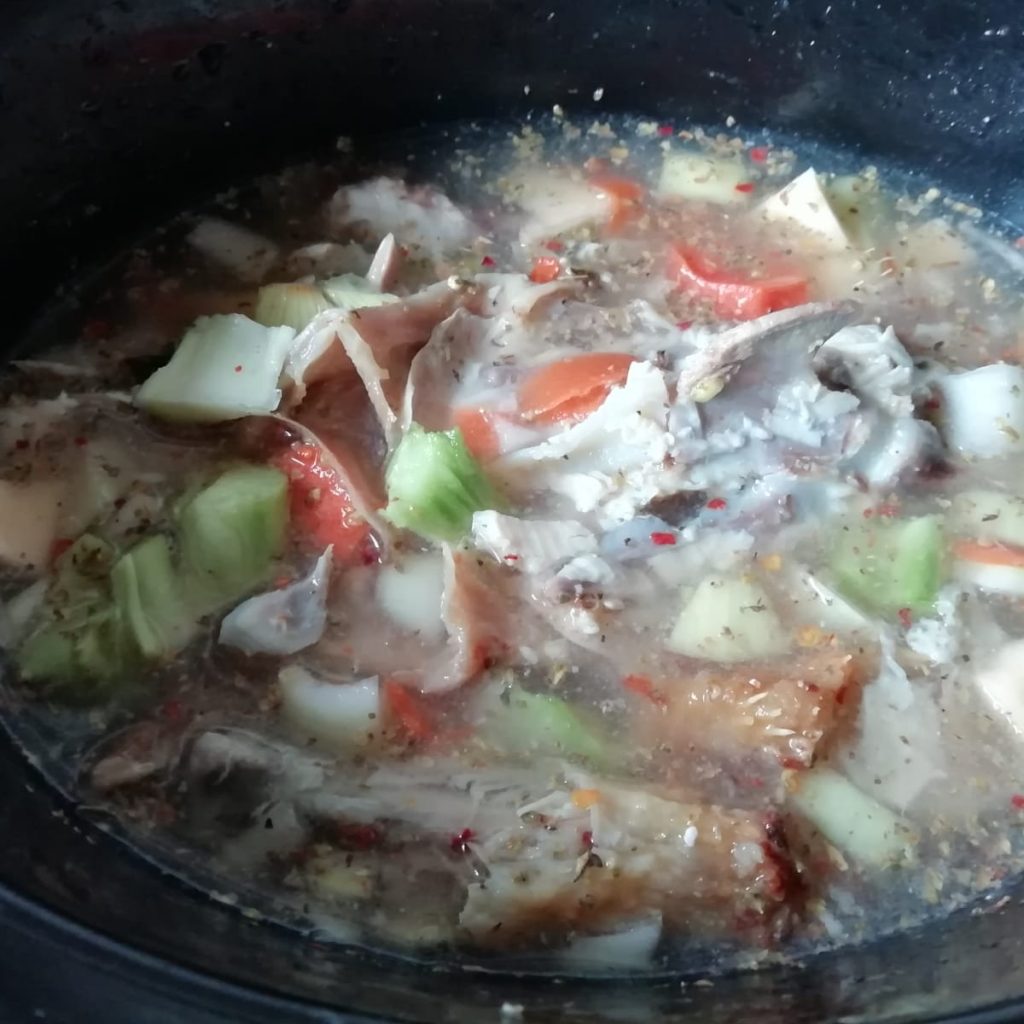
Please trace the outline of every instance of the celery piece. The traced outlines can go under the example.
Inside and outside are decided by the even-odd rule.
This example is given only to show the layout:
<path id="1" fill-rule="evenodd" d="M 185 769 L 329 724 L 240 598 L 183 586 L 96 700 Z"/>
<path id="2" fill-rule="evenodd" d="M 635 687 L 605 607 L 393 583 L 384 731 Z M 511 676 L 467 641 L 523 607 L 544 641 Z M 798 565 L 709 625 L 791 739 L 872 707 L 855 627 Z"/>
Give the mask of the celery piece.
<path id="1" fill-rule="evenodd" d="M 118 560 L 111 573 L 111 583 L 114 602 L 140 651 L 148 659 L 161 659 L 174 654 L 188 643 L 194 631 L 195 622 L 185 605 L 180 579 L 173 563 L 170 544 L 166 536 L 156 535 L 143 540 Z"/>
<path id="2" fill-rule="evenodd" d="M 669 648 L 681 654 L 696 658 L 705 658 L 721 662 L 733 662 L 778 656 L 785 653 L 790 646 L 784 629 L 763 588 L 754 581 L 739 577 L 708 577 L 703 580 L 680 612 L 668 641 Z"/>
<path id="3" fill-rule="evenodd" d="M 91 573 L 99 570 L 101 549 L 94 538 L 85 536 L 63 557 L 48 591 L 46 604 L 38 621 L 18 649 L 16 659 L 22 678 L 27 681 L 63 685 L 65 696 L 83 699 L 93 695 L 96 681 L 109 681 L 121 677 L 135 666 L 138 652 L 111 598 L 107 578 L 92 578 L 80 572 L 74 561 L 74 554 L 80 555 L 79 564 Z"/>
<path id="4" fill-rule="evenodd" d="M 117 607 L 109 604 L 98 611 L 87 626 L 75 634 L 75 655 L 79 676 L 102 682 L 121 682 L 134 669 L 138 667 L 139 650 Z"/>
<path id="5" fill-rule="evenodd" d="M 598 764 L 607 758 L 608 741 L 599 728 L 588 720 L 586 713 L 553 696 L 530 692 L 514 684 L 502 694 L 499 700 L 489 702 L 482 725 L 482 733 L 497 746 L 511 754 L 546 754 L 585 758 Z"/>
<path id="6" fill-rule="evenodd" d="M 273 561 L 283 545 L 288 520 L 286 476 L 277 469 L 261 466 L 240 466 L 227 471 L 184 503 L 179 513 L 180 541 L 183 559 L 190 573 L 191 599 L 207 611 L 212 611 L 245 595 L 267 579 L 271 572 Z"/>
<path id="7" fill-rule="evenodd" d="M 861 865 L 879 867 L 900 860 L 914 841 L 914 836 L 904 819 L 856 787 L 845 777 L 828 768 L 818 767 L 796 776 L 790 802 L 827 840 Z"/>
<path id="8" fill-rule="evenodd" d="M 52 623 L 32 633 L 19 648 L 16 659 L 20 675 L 24 680 L 33 681 L 44 679 L 59 680 L 72 679 L 77 671 L 77 663 L 75 639 L 71 634 L 62 632 Z"/>
<path id="9" fill-rule="evenodd" d="M 92 534 L 83 534 L 58 559 L 55 568 L 55 584 L 70 592 L 70 597 L 87 585 L 87 581 L 105 580 L 114 561 L 116 553 L 112 545 Z"/>
<path id="10" fill-rule="evenodd" d="M 938 516 L 929 515 L 905 520 L 872 519 L 847 525 L 840 533 L 832 549 L 831 568 L 840 590 L 852 600 L 873 611 L 894 611 L 905 608 L 915 611 L 929 611 L 944 577 L 944 542 L 942 526 Z"/>
<path id="11" fill-rule="evenodd" d="M 400 301 L 397 296 L 379 291 L 363 277 L 353 274 L 342 274 L 320 282 L 320 287 L 335 308 L 350 310 L 383 305 Z"/>
<path id="12" fill-rule="evenodd" d="M 252 320 L 267 327 L 287 326 L 300 333 L 320 312 L 332 308 L 332 303 L 316 285 L 301 283 L 280 283 L 262 286 L 259 290 Z"/>
<path id="13" fill-rule="evenodd" d="M 383 515 L 396 526 L 437 540 L 456 540 L 469 530 L 474 512 L 495 507 L 496 495 L 480 466 L 469 452 L 459 431 L 427 432 L 414 423 L 402 439 L 392 457 L 386 472 L 386 484 L 389 501 Z"/>
<path id="14" fill-rule="evenodd" d="M 196 623 L 186 606 L 167 537 L 148 537 L 118 559 L 112 546 L 89 533 L 79 538 L 58 560 L 42 606 L 15 655 L 21 676 L 26 682 L 44 682 L 67 701 L 86 702 L 105 695 L 104 684 L 121 683 L 140 667 L 143 658 L 152 660 L 177 653 L 190 639 Z"/>
<path id="15" fill-rule="evenodd" d="M 277 408 L 281 397 L 278 380 L 295 334 L 291 327 L 266 327 L 238 314 L 200 317 L 186 333 L 170 361 L 146 380 L 136 395 L 136 403 L 154 416 L 179 421 L 213 422 L 272 412 Z"/>

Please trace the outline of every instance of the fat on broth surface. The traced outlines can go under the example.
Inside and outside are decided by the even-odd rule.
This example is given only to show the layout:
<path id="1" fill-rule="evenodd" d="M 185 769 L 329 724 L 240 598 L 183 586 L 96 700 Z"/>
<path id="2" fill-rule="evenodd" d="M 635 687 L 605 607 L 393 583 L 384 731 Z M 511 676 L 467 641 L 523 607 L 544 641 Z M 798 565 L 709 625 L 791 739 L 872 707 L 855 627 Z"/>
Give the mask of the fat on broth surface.
<path id="1" fill-rule="evenodd" d="M 910 926 L 993 893 L 1020 869 L 1019 817 L 1024 811 L 1018 657 L 1024 629 L 1024 506 L 1019 487 L 1024 410 L 1019 252 L 976 211 L 912 176 L 860 166 L 810 145 L 624 119 L 576 123 L 560 115 L 528 126 L 461 126 L 392 139 L 371 161 L 356 150 L 252 182 L 169 224 L 53 307 L 5 378 L 0 437 L 5 646 L 11 658 L 7 725 L 51 779 L 106 816 L 146 855 L 254 913 L 322 934 L 431 959 L 476 958 L 538 970 L 680 970 L 798 954 Z"/>

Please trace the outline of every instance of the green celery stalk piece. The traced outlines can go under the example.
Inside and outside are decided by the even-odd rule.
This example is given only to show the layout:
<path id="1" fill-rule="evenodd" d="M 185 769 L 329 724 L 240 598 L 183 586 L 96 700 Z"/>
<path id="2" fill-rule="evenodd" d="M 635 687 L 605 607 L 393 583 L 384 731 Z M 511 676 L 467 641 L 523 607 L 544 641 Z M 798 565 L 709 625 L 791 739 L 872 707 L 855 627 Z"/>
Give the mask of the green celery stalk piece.
<path id="1" fill-rule="evenodd" d="M 209 612 L 240 598 L 267 580 L 272 571 L 273 563 L 284 543 L 288 520 L 287 479 L 280 470 L 262 466 L 242 466 L 228 470 L 188 500 L 179 512 L 180 544 L 184 562 L 190 575 L 188 598 Z"/>
<path id="2" fill-rule="evenodd" d="M 939 516 L 928 515 L 904 520 L 872 519 L 868 522 L 849 525 L 840 533 L 834 546 L 831 566 L 840 590 L 854 601 L 873 611 L 894 611 L 905 608 L 915 611 L 926 611 L 932 608 L 936 594 L 944 578 L 945 564 L 945 548 L 943 531 Z"/>
<path id="3" fill-rule="evenodd" d="M 66 681 L 73 679 L 78 669 L 76 646 L 72 635 L 61 631 L 52 623 L 32 633 L 19 648 L 16 659 L 20 675 L 25 681 L 52 680 Z"/>
<path id="4" fill-rule="evenodd" d="M 280 283 L 262 286 L 259 290 L 252 320 L 267 327 L 287 326 L 299 333 L 320 313 L 333 307 L 332 303 L 316 285 L 302 283 Z"/>
<path id="5" fill-rule="evenodd" d="M 199 318 L 185 334 L 170 361 L 147 379 L 136 394 L 136 403 L 152 415 L 172 421 L 215 422 L 268 413 L 276 410 L 281 398 L 278 382 L 296 332 L 288 326 L 267 327 L 239 314 L 226 314 Z"/>
<path id="6" fill-rule="evenodd" d="M 143 540 L 118 560 L 111 573 L 111 581 L 114 603 L 142 654 L 148 659 L 162 659 L 173 655 L 187 644 L 194 632 L 195 620 L 186 607 L 181 582 L 173 561 L 170 543 L 165 535 L 156 535 Z"/>
<path id="7" fill-rule="evenodd" d="M 398 296 L 379 291 L 363 277 L 353 274 L 343 274 L 322 281 L 319 286 L 335 308 L 350 310 L 384 305 L 400 301 Z"/>
<path id="8" fill-rule="evenodd" d="M 609 742 L 600 729 L 582 712 L 563 700 L 549 695 L 530 692 L 514 684 L 489 710 L 483 730 L 499 745 L 511 753 L 524 754 L 548 754 L 584 758 L 599 764 L 607 759 Z"/>
<path id="9" fill-rule="evenodd" d="M 497 507 L 497 495 L 480 466 L 470 453 L 459 430 L 428 432 L 414 423 L 401 440 L 386 470 L 386 484 L 389 501 L 383 515 L 396 526 L 436 540 L 457 540 L 469 530 L 474 512 Z"/>

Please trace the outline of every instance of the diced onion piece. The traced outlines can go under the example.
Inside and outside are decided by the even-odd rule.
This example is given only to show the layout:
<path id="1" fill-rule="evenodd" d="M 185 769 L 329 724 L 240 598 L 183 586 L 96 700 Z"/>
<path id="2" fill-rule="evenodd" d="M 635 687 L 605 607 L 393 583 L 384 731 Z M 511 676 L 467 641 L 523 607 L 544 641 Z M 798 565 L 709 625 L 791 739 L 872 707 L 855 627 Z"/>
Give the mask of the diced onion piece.
<path id="1" fill-rule="evenodd" d="M 953 532 L 968 537 L 983 541 L 992 541 L 1024 548 L 1024 498 L 991 490 L 970 490 L 954 495 L 947 519 Z"/>
<path id="2" fill-rule="evenodd" d="M 279 256 L 278 247 L 268 239 L 247 229 L 216 218 L 208 218 L 201 221 L 188 236 L 188 242 L 211 260 L 231 272 L 240 280 L 253 283 L 261 281 L 277 261 Z"/>
<path id="3" fill-rule="evenodd" d="M 154 416 L 177 421 L 214 422 L 268 413 L 276 410 L 281 398 L 278 381 L 295 334 L 291 327 L 266 328 L 241 314 L 200 317 L 186 333 L 170 361 L 147 379 L 136 396 L 136 403 Z"/>
<path id="4" fill-rule="evenodd" d="M 996 710 L 1006 717 L 1013 730 L 1018 734 L 1024 734 L 1024 640 L 1015 640 L 1002 647 L 991 661 L 975 674 L 976 683 L 983 694 Z"/>
<path id="5" fill-rule="evenodd" d="M 739 158 L 716 157 L 694 152 L 669 152 L 665 156 L 657 190 L 661 196 L 707 202 L 723 205 L 736 204 L 747 201 L 748 195 L 736 187 L 745 181 L 748 173 Z"/>
<path id="6" fill-rule="evenodd" d="M 830 178 L 822 186 L 832 209 L 847 235 L 860 249 L 870 247 L 878 231 L 883 227 L 886 207 L 877 179 L 868 179 L 861 175 L 845 175 Z"/>
<path id="7" fill-rule="evenodd" d="M 764 201 L 758 209 L 761 216 L 768 221 L 790 222 L 807 232 L 828 251 L 840 252 L 850 247 L 850 241 L 842 224 L 834 211 L 815 171 L 809 168 L 778 192 Z"/>
<path id="8" fill-rule="evenodd" d="M 804 567 L 791 574 L 796 595 L 795 600 L 800 615 L 815 625 L 830 631 L 846 633 L 872 629 L 872 622 L 859 609 Z"/>
<path id="9" fill-rule="evenodd" d="M 723 662 L 734 662 L 782 655 L 790 648 L 787 636 L 763 588 L 755 582 L 739 577 L 706 577 L 681 611 L 668 641 L 668 647 L 681 654 Z"/>
<path id="10" fill-rule="evenodd" d="M 540 171 L 525 175 L 515 183 L 517 200 L 527 217 L 520 231 L 520 241 L 527 246 L 577 229 L 587 224 L 605 221 L 613 206 L 611 197 L 599 191 L 586 182 L 573 179 L 565 174 Z"/>
<path id="11" fill-rule="evenodd" d="M 965 456 L 985 458 L 1009 455 L 1024 451 L 1024 368 L 1006 363 L 996 363 L 965 372 L 946 375 L 937 382 L 941 400 L 942 429 L 948 444 Z"/>
<path id="12" fill-rule="evenodd" d="M 408 555 L 398 564 L 383 566 L 378 575 L 376 592 L 378 602 L 392 621 L 402 628 L 429 640 L 441 639 L 445 633 L 441 612 L 444 584 L 442 555 L 437 551 Z"/>
<path id="13" fill-rule="evenodd" d="M 662 922 L 660 913 L 651 917 L 625 924 L 620 930 L 606 934 L 575 937 L 567 948 L 561 951 L 561 959 L 578 968 L 594 967 L 599 968 L 640 969 L 648 967 L 661 936 Z"/>
<path id="14" fill-rule="evenodd" d="M 474 513 L 471 528 L 474 545 L 503 564 L 530 574 L 543 572 L 578 556 L 597 552 L 597 542 L 593 533 L 585 526 L 574 520 L 546 520 L 522 519 L 489 509 Z"/>
<path id="15" fill-rule="evenodd" d="M 337 683 L 320 680 L 301 667 L 289 666 L 281 671 L 279 678 L 283 715 L 294 728 L 309 737 L 330 747 L 343 750 L 368 745 L 381 728 L 381 714 L 379 684 L 377 676 L 350 683 Z"/>
<path id="16" fill-rule="evenodd" d="M 899 860 L 914 838 L 907 824 L 896 814 L 861 791 L 842 775 L 830 769 L 817 768 L 795 777 L 796 789 L 790 795 L 790 802 L 829 842 L 860 864 L 877 867 Z"/>
<path id="17" fill-rule="evenodd" d="M 302 283 L 276 283 L 263 286 L 259 290 L 252 320 L 267 327 L 287 326 L 298 332 L 302 331 L 318 314 L 332 307 L 331 302 L 316 285 Z"/>
<path id="18" fill-rule="evenodd" d="M 954 573 L 957 579 L 974 585 L 983 590 L 1015 596 L 1024 596 L 1024 567 L 1016 565 L 979 562 L 962 559 L 957 559 L 954 564 Z"/>
<path id="19" fill-rule="evenodd" d="M 321 242 L 308 245 L 295 250 L 289 254 L 284 267 L 285 274 L 290 278 L 296 279 L 307 275 L 318 278 L 322 278 L 344 273 L 355 273 L 360 274 L 366 272 L 371 263 L 371 256 L 362 246 L 354 242 L 343 244 L 328 242 Z"/>

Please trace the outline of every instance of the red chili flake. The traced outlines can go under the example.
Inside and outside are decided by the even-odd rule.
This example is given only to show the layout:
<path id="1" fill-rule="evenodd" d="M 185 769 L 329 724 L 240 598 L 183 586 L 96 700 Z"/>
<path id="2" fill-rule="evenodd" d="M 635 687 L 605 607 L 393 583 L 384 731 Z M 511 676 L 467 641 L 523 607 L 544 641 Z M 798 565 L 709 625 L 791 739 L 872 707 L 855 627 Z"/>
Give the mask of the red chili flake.
<path id="1" fill-rule="evenodd" d="M 874 514 L 874 510 L 868 508 L 863 510 L 863 518 L 868 519 L 872 518 Z"/>
<path id="2" fill-rule="evenodd" d="M 806 766 L 803 761 L 795 757 L 788 756 L 780 758 L 780 764 L 782 768 L 792 770 L 799 770 Z"/>
<path id="3" fill-rule="evenodd" d="M 680 321 L 676 323 L 677 329 L 682 330 L 687 330 L 692 326 L 693 322 L 692 320 L 688 321 Z"/>
<path id="4" fill-rule="evenodd" d="M 660 546 L 676 545 L 676 537 L 674 533 L 662 531 L 655 531 L 650 534 L 650 539 L 653 544 Z"/>
<path id="5" fill-rule="evenodd" d="M 242 364 L 239 364 L 234 367 L 234 372 L 238 373 L 242 373 L 243 368 Z"/>
<path id="6" fill-rule="evenodd" d="M 820 687 L 816 684 L 812 682 L 807 682 L 805 686 L 806 691 L 810 693 L 816 693 L 820 691 Z"/>
<path id="7" fill-rule="evenodd" d="M 485 255 L 481 260 L 481 266 L 486 267 L 492 267 L 496 265 L 495 260 L 491 256 Z"/>
<path id="8" fill-rule="evenodd" d="M 365 539 L 359 551 L 359 560 L 362 565 L 367 566 L 379 564 L 381 560 L 381 555 L 379 546 L 373 535 L 368 535 Z"/>
<path id="9" fill-rule="evenodd" d="M 180 700 L 172 698 L 164 702 L 160 708 L 160 715 L 169 722 L 174 723 L 179 723 L 183 721 L 186 715 L 186 711 L 184 706 Z"/>
<path id="10" fill-rule="evenodd" d="M 463 854 L 467 853 L 469 844 L 475 839 L 475 834 L 472 829 L 466 828 L 457 834 L 451 837 L 450 844 L 450 848 L 454 853 Z"/>
<path id="11" fill-rule="evenodd" d="M 581 834 L 581 842 L 585 850 L 589 850 L 593 849 L 594 843 L 592 831 L 588 830 L 584 830 Z"/>
<path id="12" fill-rule="evenodd" d="M 504 556 L 504 560 L 512 562 L 518 561 L 520 556 L 516 554 L 508 554 Z"/>
<path id="13" fill-rule="evenodd" d="M 1014 794 L 1011 798 L 1011 805 L 1016 809 L 1020 810 L 1024 809 L 1024 794 Z"/>
<path id="14" fill-rule="evenodd" d="M 933 395 L 924 402 L 924 408 L 929 411 L 935 411 L 941 409 L 941 400 L 939 396 Z"/>
<path id="15" fill-rule="evenodd" d="M 78 447 L 85 447 L 88 443 L 88 439 L 83 436 L 76 436 L 73 440 L 74 445 Z"/>
<path id="16" fill-rule="evenodd" d="M 668 702 L 662 693 L 655 688 L 649 677 L 639 674 L 629 674 L 623 680 L 624 688 L 648 700 L 658 708 L 663 709 L 668 708 Z"/>
<path id="17" fill-rule="evenodd" d="M 112 330 L 111 324 L 106 320 L 97 318 L 89 321 L 85 324 L 82 330 L 82 338 L 88 341 L 95 341 L 107 338 L 111 334 Z"/>
<path id="18" fill-rule="evenodd" d="M 751 160 L 758 163 L 763 163 L 768 159 L 768 147 L 758 146 L 750 148 L 749 155 Z"/>
<path id="19" fill-rule="evenodd" d="M 674 134 L 674 129 L 672 125 L 666 124 L 658 125 L 657 132 L 660 137 L 668 137 Z"/>
<path id="20" fill-rule="evenodd" d="M 912 621 L 911 609 L 905 607 L 899 609 L 897 613 L 900 623 L 905 628 L 910 628 Z"/>
<path id="21" fill-rule="evenodd" d="M 706 506 L 709 510 L 718 511 L 723 510 L 727 507 L 727 503 L 726 499 L 718 497 L 712 499 L 707 502 Z"/>
<path id="22" fill-rule="evenodd" d="M 896 517 L 899 513 L 899 505 L 892 503 L 883 503 L 878 507 L 877 512 L 879 516 L 886 517 Z"/>
<path id="23" fill-rule="evenodd" d="M 26 439 L 18 439 L 15 443 L 15 448 L 19 450 L 26 450 L 29 446 L 29 441 Z"/>
<path id="24" fill-rule="evenodd" d="M 735 185 L 735 191 L 746 194 L 753 192 L 755 187 L 753 182 L 743 182 Z"/>
<path id="25" fill-rule="evenodd" d="M 558 253 L 563 251 L 565 247 L 563 243 L 557 240 L 550 240 L 544 243 L 544 248 L 552 252 Z"/>
<path id="26" fill-rule="evenodd" d="M 72 546 L 73 540 L 69 538 L 57 538 L 52 542 L 50 550 L 50 559 L 53 563 Z"/>
<path id="27" fill-rule="evenodd" d="M 337 826 L 337 833 L 339 841 L 344 845 L 359 850 L 369 850 L 379 845 L 382 838 L 380 831 L 374 826 L 369 824 L 344 823 Z"/>

